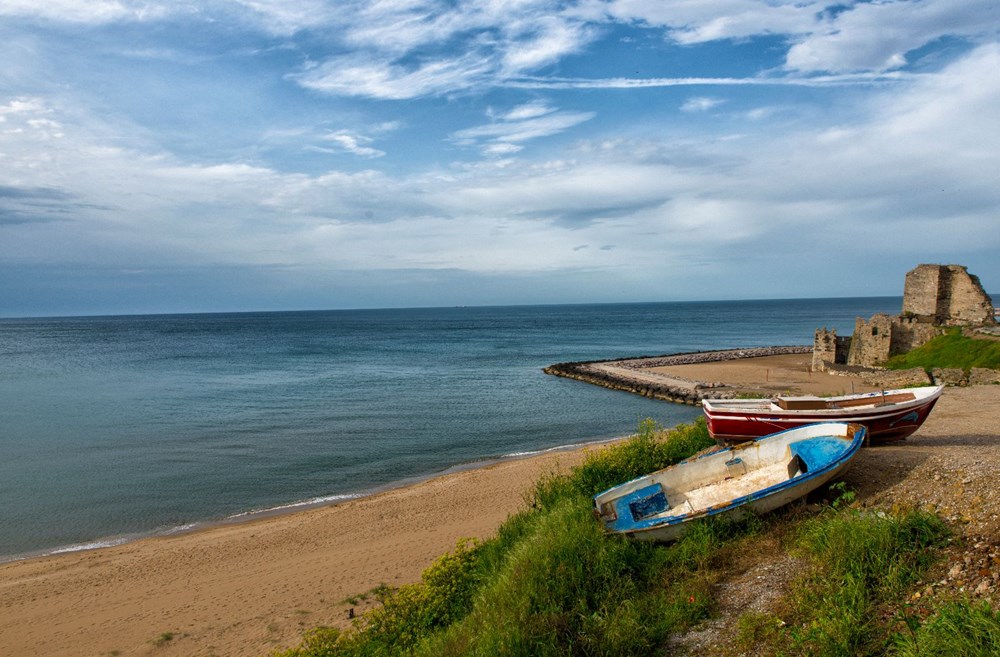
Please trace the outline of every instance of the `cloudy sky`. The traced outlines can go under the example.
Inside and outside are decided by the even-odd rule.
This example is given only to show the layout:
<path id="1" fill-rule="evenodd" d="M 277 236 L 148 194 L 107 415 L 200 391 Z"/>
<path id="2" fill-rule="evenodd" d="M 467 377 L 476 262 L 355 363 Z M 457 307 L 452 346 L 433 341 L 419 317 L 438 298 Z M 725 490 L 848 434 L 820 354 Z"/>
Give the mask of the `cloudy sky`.
<path id="1" fill-rule="evenodd" d="M 0 0 L 0 316 L 897 295 L 906 271 L 923 262 L 965 264 L 994 293 L 1000 284 L 1000 2 L 985 0 L 405 0 Z"/>

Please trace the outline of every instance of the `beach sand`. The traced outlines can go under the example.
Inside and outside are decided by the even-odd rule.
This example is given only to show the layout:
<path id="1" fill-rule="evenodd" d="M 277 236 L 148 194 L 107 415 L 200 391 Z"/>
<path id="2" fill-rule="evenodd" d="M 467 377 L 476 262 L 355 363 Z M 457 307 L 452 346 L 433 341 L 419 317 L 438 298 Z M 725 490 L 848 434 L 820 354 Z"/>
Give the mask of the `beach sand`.
<path id="1" fill-rule="evenodd" d="M 507 516 L 523 507 L 525 496 L 540 475 L 572 467 L 582 459 L 586 450 L 574 450 L 497 463 L 486 467 L 449 474 L 414 485 L 328 507 L 95 550 L 0 564 L 0 655 L 29 656 L 174 655 L 211 656 L 264 655 L 277 648 L 295 646 L 304 630 L 319 625 L 345 626 L 352 605 L 360 612 L 369 603 L 352 604 L 345 601 L 380 584 L 395 586 L 418 580 L 423 569 L 464 537 L 490 537 Z M 956 480 L 982 510 L 982 519 L 968 520 L 967 528 L 995 544 L 998 504 L 993 475 L 1000 453 L 1000 386 L 948 389 L 924 427 L 901 445 L 863 450 L 847 478 L 860 497 L 883 504 L 939 502 L 938 510 L 951 514 L 973 507 L 952 491 Z M 687 377 L 719 381 L 725 363 L 685 367 Z M 768 385 L 778 369 L 734 360 L 735 371 L 765 370 Z M 812 375 L 832 387 L 818 392 L 844 391 L 845 378 L 831 375 Z"/>
<path id="2" fill-rule="evenodd" d="M 459 538 L 488 538 L 510 514 L 524 507 L 526 495 L 540 476 L 569 468 L 583 458 L 585 450 L 577 449 L 500 462 L 481 468 L 451 473 L 413 485 L 334 505 L 231 525 L 212 527 L 182 535 L 145 539 L 118 546 L 0 564 L 0 655 L 15 657 L 45 656 L 158 655 L 220 656 L 265 655 L 277 648 L 296 645 L 305 629 L 319 625 L 347 626 L 350 607 L 362 611 L 368 603 L 352 604 L 344 601 L 381 584 L 395 586 L 419 580 L 421 572 L 439 556 L 454 549 Z"/>

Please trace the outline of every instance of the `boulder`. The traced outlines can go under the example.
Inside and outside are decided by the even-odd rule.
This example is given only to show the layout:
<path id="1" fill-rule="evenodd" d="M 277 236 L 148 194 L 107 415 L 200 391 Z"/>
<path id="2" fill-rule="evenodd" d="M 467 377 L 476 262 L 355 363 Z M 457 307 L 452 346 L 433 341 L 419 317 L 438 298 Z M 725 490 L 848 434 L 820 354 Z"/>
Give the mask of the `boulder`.
<path id="1" fill-rule="evenodd" d="M 932 381 L 924 369 L 917 367 L 904 370 L 878 370 L 859 373 L 863 381 L 870 386 L 885 388 L 894 388 L 929 385 Z"/>
<path id="2" fill-rule="evenodd" d="M 968 384 L 968 379 L 962 369 L 958 368 L 934 368 L 932 371 L 932 377 L 937 384 L 941 384 L 955 386 L 963 386 Z"/>

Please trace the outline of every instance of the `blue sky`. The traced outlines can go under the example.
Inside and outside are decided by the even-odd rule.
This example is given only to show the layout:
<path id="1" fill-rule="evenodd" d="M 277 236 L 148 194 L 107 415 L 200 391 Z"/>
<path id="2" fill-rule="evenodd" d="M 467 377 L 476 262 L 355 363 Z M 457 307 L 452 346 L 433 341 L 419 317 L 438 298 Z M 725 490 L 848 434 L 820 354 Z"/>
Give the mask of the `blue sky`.
<path id="1" fill-rule="evenodd" d="M 995 0 L 888 0 L 861 2 L 714 0 L 204 0 L 1 0 L 0 5 L 0 303 L 0 316 L 899 295 L 905 272 L 921 262 L 966 264 L 990 291 L 1000 291 L 1000 8 Z"/>

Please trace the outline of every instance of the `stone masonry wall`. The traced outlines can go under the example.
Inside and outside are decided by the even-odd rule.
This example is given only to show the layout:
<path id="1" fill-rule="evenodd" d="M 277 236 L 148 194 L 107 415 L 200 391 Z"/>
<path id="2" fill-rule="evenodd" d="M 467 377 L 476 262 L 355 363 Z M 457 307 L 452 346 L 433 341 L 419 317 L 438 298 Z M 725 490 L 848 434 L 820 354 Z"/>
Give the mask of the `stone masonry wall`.
<path id="1" fill-rule="evenodd" d="M 815 372 L 821 372 L 826 370 L 826 363 L 836 363 L 836 341 L 837 339 L 836 330 L 829 331 L 825 326 L 823 329 L 816 329 L 814 336 L 814 345 L 811 366 L 811 370 Z"/>
<path id="2" fill-rule="evenodd" d="M 847 361 L 847 365 L 856 365 L 869 366 L 883 362 L 889 358 L 892 341 L 893 318 L 885 314 L 876 314 L 868 320 L 861 318 L 856 318 L 856 324 Z"/>
<path id="3" fill-rule="evenodd" d="M 946 315 L 942 323 L 948 325 L 978 325 L 995 323 L 992 301 L 983 288 L 978 277 L 968 274 L 966 268 L 952 265 L 948 267 L 951 270 L 948 303 L 946 307 Z"/>
<path id="4" fill-rule="evenodd" d="M 877 366 L 892 356 L 905 353 L 924 344 L 940 333 L 945 326 L 995 326 L 994 308 L 977 277 L 969 274 L 966 267 L 959 265 L 921 264 L 906 274 L 904 286 L 903 313 L 897 316 L 878 314 L 867 320 L 858 317 L 846 358 L 836 345 L 844 346 L 833 333 L 817 330 L 814 343 L 813 371 L 824 371 L 826 363 L 868 367 Z M 835 351 L 835 360 L 830 360 L 831 351 Z"/>
<path id="5" fill-rule="evenodd" d="M 852 337 L 837 336 L 836 330 L 829 330 L 825 327 L 815 331 L 813 353 L 811 365 L 811 371 L 818 372 L 826 371 L 828 365 L 847 362 Z"/>
<path id="6" fill-rule="evenodd" d="M 893 318 L 892 337 L 888 355 L 892 356 L 905 353 L 922 345 L 941 333 L 941 329 L 930 323 L 914 317 L 901 316 Z"/>
<path id="7" fill-rule="evenodd" d="M 909 315 L 925 317 L 937 317 L 939 310 L 939 292 L 941 288 L 941 267 L 936 265 L 920 265 L 906 274 L 904 284 L 904 294 L 902 311 L 903 315 Z"/>
<path id="8" fill-rule="evenodd" d="M 995 323 L 992 301 L 985 292 L 978 278 L 968 273 L 966 267 L 958 265 L 940 265 L 922 264 L 906 274 L 904 287 L 903 316 L 925 318 L 934 324 L 950 326 L 959 325 L 978 325 Z"/>

